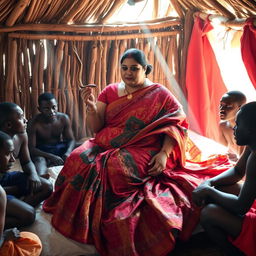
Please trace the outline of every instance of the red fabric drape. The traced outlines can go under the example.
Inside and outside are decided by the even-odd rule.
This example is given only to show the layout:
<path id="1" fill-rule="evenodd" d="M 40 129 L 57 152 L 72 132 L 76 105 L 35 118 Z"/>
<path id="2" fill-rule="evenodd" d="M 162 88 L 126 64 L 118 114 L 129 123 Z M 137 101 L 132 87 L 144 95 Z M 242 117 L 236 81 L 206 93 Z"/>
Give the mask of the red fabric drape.
<path id="1" fill-rule="evenodd" d="M 253 19 L 249 18 L 246 23 L 243 30 L 243 34 L 241 38 L 241 48 L 242 58 L 248 74 L 251 80 L 254 87 L 256 88 L 256 29 L 253 24 Z"/>
<path id="2" fill-rule="evenodd" d="M 220 99 L 227 90 L 220 73 L 216 58 L 206 34 L 208 32 L 213 28 L 209 21 L 204 21 L 197 17 L 195 21 L 188 50 L 186 80 L 186 85 L 188 97 L 188 117 L 191 129 L 206 137 L 216 140 L 218 140 L 218 128 L 219 116 L 218 112 Z"/>

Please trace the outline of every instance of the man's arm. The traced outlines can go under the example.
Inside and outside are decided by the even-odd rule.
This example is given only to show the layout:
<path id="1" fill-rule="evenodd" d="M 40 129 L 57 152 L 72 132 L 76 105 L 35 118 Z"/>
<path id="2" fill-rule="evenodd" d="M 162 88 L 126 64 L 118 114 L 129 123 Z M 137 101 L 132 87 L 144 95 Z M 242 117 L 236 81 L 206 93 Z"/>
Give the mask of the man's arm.
<path id="1" fill-rule="evenodd" d="M 210 187 L 208 192 L 208 196 L 211 202 L 213 201 L 213 202 L 234 213 L 240 215 L 244 215 L 249 210 L 253 203 L 256 197 L 256 178 L 255 180 L 256 174 L 256 152 L 252 152 L 254 153 L 251 153 L 248 159 L 246 169 L 246 178 L 242 188 L 239 195 L 237 196 L 230 194 L 222 192 L 212 187 Z"/>
<path id="2" fill-rule="evenodd" d="M 242 155 L 237 162 L 235 166 L 220 174 L 208 180 L 211 186 L 215 186 L 232 185 L 238 182 L 244 177 L 246 170 L 246 166 L 248 158 L 251 153 L 251 151 L 247 146 L 246 148 Z"/>
<path id="3" fill-rule="evenodd" d="M 63 140 L 66 141 L 67 141 L 68 145 L 67 149 L 64 155 L 68 156 L 71 153 L 75 146 L 75 141 L 72 128 L 71 126 L 71 122 L 69 118 L 66 114 L 63 114 L 64 129 L 63 130 Z"/>
<path id="4" fill-rule="evenodd" d="M 1 247 L 4 241 L 4 237 L 3 235 L 5 222 L 6 206 L 6 195 L 4 190 L 0 185 L 0 247 Z"/>
<path id="5" fill-rule="evenodd" d="M 21 145 L 20 150 L 18 156 L 23 171 L 29 175 L 29 185 L 31 190 L 34 191 L 35 191 L 40 187 L 41 183 L 41 182 L 36 171 L 35 165 L 34 164 L 31 159 L 28 147 L 28 138 L 26 133 L 20 135 L 18 135 L 21 142 Z"/>
<path id="6" fill-rule="evenodd" d="M 246 148 L 242 155 L 236 164 L 235 167 L 232 167 L 226 171 L 212 178 L 205 181 L 196 188 L 193 192 L 193 200 L 197 205 L 201 205 L 205 203 L 207 201 L 208 193 L 211 188 L 211 186 L 213 190 L 215 188 L 219 190 L 222 187 L 228 187 L 238 183 L 244 176 L 245 174 L 247 161 L 250 154 L 251 154 L 251 150 L 247 147 Z"/>

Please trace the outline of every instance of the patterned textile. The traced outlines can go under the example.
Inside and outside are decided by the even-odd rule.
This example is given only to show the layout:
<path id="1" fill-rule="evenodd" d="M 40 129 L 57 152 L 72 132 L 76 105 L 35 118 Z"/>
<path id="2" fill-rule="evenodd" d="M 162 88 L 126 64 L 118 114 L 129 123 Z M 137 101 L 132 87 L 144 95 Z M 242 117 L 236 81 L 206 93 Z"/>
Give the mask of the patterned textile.
<path id="1" fill-rule="evenodd" d="M 218 173 L 227 168 L 223 167 L 216 171 L 204 167 L 199 170 L 191 170 L 185 167 L 186 130 L 187 124 L 184 118 L 174 117 L 180 106 L 171 93 L 161 85 L 155 84 L 133 93 L 133 97 L 130 101 L 124 96 L 107 105 L 105 121 L 105 126 L 94 138 L 87 141 L 71 153 L 57 179 L 55 186 L 55 191 L 50 198 L 46 200 L 43 206 L 44 210 L 53 214 L 52 225 L 65 236 L 82 243 L 90 243 L 95 245 L 101 256 L 158 256 L 165 255 L 175 247 L 175 239 L 172 233 L 174 229 L 179 230 L 180 239 L 187 239 L 198 222 L 199 210 L 191 203 L 191 193 L 194 188 L 205 179 Z M 152 177 L 147 174 L 150 158 L 160 151 L 165 134 L 175 139 L 176 145 L 167 162 L 167 167 L 160 176 Z M 221 160 L 218 164 L 227 162 L 226 158 Z"/>

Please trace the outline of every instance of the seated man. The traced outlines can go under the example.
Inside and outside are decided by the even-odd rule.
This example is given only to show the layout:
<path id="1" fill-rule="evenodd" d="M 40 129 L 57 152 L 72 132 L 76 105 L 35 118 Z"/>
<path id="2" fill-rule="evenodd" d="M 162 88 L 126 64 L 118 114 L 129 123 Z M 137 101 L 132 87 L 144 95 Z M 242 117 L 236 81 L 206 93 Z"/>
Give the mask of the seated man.
<path id="1" fill-rule="evenodd" d="M 242 105 L 246 103 L 246 97 L 242 92 L 238 91 L 229 91 L 223 95 L 220 101 L 220 118 L 221 120 L 219 124 L 219 133 L 220 135 L 219 142 L 225 146 L 228 147 L 229 151 L 229 155 L 231 160 L 237 161 L 237 156 L 240 156 L 244 149 L 244 147 L 238 146 L 235 142 L 233 133 L 233 129 L 235 125 L 235 117 L 237 112 L 240 108 Z"/>
<path id="2" fill-rule="evenodd" d="M 42 250 L 42 245 L 40 239 L 35 234 L 28 232 L 21 232 L 15 228 L 4 230 L 6 210 L 6 195 L 4 190 L 0 185 L 0 255 L 5 256 L 28 255 L 39 256 Z M 6 164 L 5 158 L 1 158 L 0 163 L 1 168 L 2 164 Z M 1 134 L 0 136 L 1 140 L 5 140 L 5 136 Z M 10 139 L 6 140 L 11 141 L 11 137 Z M 0 147 L 2 148 L 2 144 Z"/>
<path id="3" fill-rule="evenodd" d="M 37 170 L 38 174 L 43 177 L 49 177 L 47 170 L 49 166 L 63 165 L 65 160 L 73 150 L 75 145 L 75 142 L 73 134 L 69 117 L 65 114 L 57 111 L 58 108 L 56 100 L 53 94 L 49 93 L 44 93 L 39 96 L 38 101 L 38 109 L 40 113 L 36 115 L 33 119 L 29 121 L 28 129 L 29 143 L 29 147 L 32 158 Z"/>
<path id="4" fill-rule="evenodd" d="M 9 150 L 8 154 L 12 154 L 15 158 L 19 158 L 20 163 L 23 171 L 6 172 L 6 170 L 1 170 L 4 172 L 1 176 L 0 180 L 2 185 L 6 191 L 7 195 L 11 195 L 17 198 L 22 198 L 22 201 L 14 199 L 12 200 L 8 200 L 7 209 L 7 217 L 8 222 L 5 226 L 10 227 L 27 225 L 34 221 L 34 207 L 36 206 L 48 197 L 52 192 L 52 184 L 47 180 L 38 176 L 34 165 L 30 157 L 28 146 L 28 138 L 26 132 L 26 125 L 27 121 L 21 108 L 16 104 L 8 102 L 0 103 L 0 130 L 8 134 L 13 139 L 9 143 Z M 23 217 L 24 223 L 20 222 L 17 218 L 10 218 L 13 216 L 17 217 L 17 213 L 21 213 L 16 209 L 20 209 L 22 207 L 27 214 L 27 219 Z M 12 157 L 7 169 L 10 168 L 11 164 L 14 159 Z M 13 142 L 14 147 L 10 148 Z"/>
<path id="5" fill-rule="evenodd" d="M 256 211 L 255 207 L 256 191 L 256 117 L 256 102 L 251 102 L 241 107 L 236 116 L 236 125 L 234 129 L 235 139 L 238 145 L 243 146 L 247 146 L 236 165 L 225 172 L 204 182 L 193 191 L 193 199 L 196 204 L 204 207 L 201 213 L 201 223 L 210 238 L 229 255 L 236 256 L 240 255 L 255 256 L 256 250 L 255 234 L 256 226 Z M 243 185 L 237 183 L 245 177 Z"/>

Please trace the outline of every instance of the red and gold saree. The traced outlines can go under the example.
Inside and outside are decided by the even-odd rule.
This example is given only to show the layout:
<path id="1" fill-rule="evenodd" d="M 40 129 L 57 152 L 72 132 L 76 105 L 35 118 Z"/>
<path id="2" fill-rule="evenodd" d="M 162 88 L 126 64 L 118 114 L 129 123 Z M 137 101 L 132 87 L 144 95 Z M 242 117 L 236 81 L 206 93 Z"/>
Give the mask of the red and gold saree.
<path id="1" fill-rule="evenodd" d="M 187 124 L 185 119 L 175 116 L 180 107 L 171 93 L 161 85 L 155 84 L 133 93 L 133 97 L 130 101 L 124 96 L 107 105 L 105 122 L 105 126 L 94 138 L 87 141 L 73 152 L 67 160 L 56 182 L 55 191 L 49 199 L 44 202 L 44 210 L 53 214 L 52 221 L 53 226 L 65 236 L 82 243 L 91 243 L 95 245 L 100 255 L 117 256 L 158 256 L 165 255 L 175 247 L 175 239 L 172 234 L 173 229 L 179 230 L 180 237 L 184 239 L 189 237 L 198 221 L 200 211 L 191 203 L 191 193 L 194 188 L 205 179 L 213 175 L 210 169 L 196 171 L 185 169 L 185 149 Z M 175 139 L 176 145 L 168 160 L 166 169 L 158 177 L 152 177 L 147 174 L 150 159 L 161 150 L 164 137 L 167 134 Z"/>

